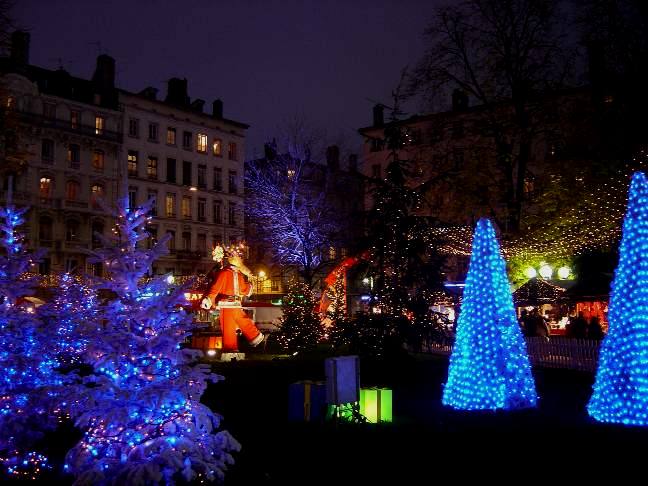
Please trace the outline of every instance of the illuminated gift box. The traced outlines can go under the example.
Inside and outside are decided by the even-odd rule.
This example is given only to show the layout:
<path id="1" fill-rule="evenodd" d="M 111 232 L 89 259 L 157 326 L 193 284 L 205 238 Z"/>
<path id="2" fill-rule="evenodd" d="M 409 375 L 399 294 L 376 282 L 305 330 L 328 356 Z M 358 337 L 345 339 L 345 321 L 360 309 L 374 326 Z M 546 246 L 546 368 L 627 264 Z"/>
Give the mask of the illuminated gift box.
<path id="1" fill-rule="evenodd" d="M 329 358 L 325 360 L 325 369 L 327 393 L 326 399 L 328 404 L 337 406 L 350 403 L 355 403 L 359 401 L 359 385 L 360 381 L 359 372 L 359 357 L 354 355 Z"/>
<path id="2" fill-rule="evenodd" d="M 292 421 L 323 421 L 327 413 L 326 394 L 326 386 L 324 382 L 306 381 L 302 381 L 293 383 L 289 386 L 289 403 L 288 418 Z"/>
<path id="3" fill-rule="evenodd" d="M 213 350 L 218 350 L 222 349 L 222 336 L 213 334 L 203 333 L 198 333 L 191 336 L 191 347 L 195 349 L 199 349 L 204 351 Z"/>
<path id="4" fill-rule="evenodd" d="M 371 423 L 392 422 L 392 390 L 387 388 L 370 387 L 370 388 L 360 388 L 360 413 Z"/>

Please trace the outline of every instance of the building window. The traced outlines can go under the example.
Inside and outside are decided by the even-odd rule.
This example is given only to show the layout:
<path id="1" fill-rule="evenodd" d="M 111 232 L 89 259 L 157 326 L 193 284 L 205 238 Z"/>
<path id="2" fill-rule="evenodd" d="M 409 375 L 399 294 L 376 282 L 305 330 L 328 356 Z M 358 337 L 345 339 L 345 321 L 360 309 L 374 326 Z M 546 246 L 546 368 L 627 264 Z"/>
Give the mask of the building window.
<path id="1" fill-rule="evenodd" d="M 175 217 L 176 198 L 175 194 L 171 193 L 167 193 L 166 195 L 165 206 L 165 211 L 166 217 Z"/>
<path id="2" fill-rule="evenodd" d="M 198 234 L 197 237 L 197 250 L 203 255 L 205 255 L 207 250 L 206 246 L 206 234 Z"/>
<path id="3" fill-rule="evenodd" d="M 91 244 L 93 249 L 98 248 L 102 246 L 102 242 L 100 237 L 104 232 L 104 224 L 99 221 L 93 221 L 91 228 L 92 233 L 91 238 Z"/>
<path id="4" fill-rule="evenodd" d="M 205 165 L 198 165 L 197 176 L 197 182 L 198 188 L 206 188 L 206 173 L 207 169 Z"/>
<path id="5" fill-rule="evenodd" d="M 152 249 L 155 245 L 157 242 L 157 235 L 158 231 L 156 227 L 147 227 L 146 230 L 148 234 L 147 243 L 147 247 L 148 249 Z"/>
<path id="6" fill-rule="evenodd" d="M 100 184 L 94 184 L 91 188 L 91 202 L 93 207 L 98 207 L 98 200 L 104 196 L 104 189 L 102 185 Z"/>
<path id="7" fill-rule="evenodd" d="M 176 159 L 172 158 L 167 158 L 167 182 L 174 183 L 176 183 Z"/>
<path id="8" fill-rule="evenodd" d="M 67 157 L 69 166 L 74 169 L 78 169 L 80 166 L 80 146 L 75 144 L 68 144 L 68 153 Z"/>
<path id="9" fill-rule="evenodd" d="M 148 192 L 148 200 L 151 201 L 151 210 L 150 212 L 152 216 L 157 216 L 157 197 L 158 191 L 149 189 Z"/>
<path id="10" fill-rule="evenodd" d="M 188 251 L 192 250 L 191 249 L 191 233 L 189 232 L 183 232 L 182 235 L 182 246 L 183 250 Z"/>
<path id="11" fill-rule="evenodd" d="M 133 177 L 138 177 L 138 152 L 130 150 L 128 152 L 128 176 Z"/>
<path id="12" fill-rule="evenodd" d="M 80 113 L 79 111 L 71 110 L 70 115 L 70 125 L 73 130 L 79 129 L 80 123 Z"/>
<path id="13" fill-rule="evenodd" d="M 76 181 L 69 180 L 66 184 L 66 201 L 75 201 L 79 198 L 80 188 L 80 184 Z"/>
<path id="14" fill-rule="evenodd" d="M 43 107 L 43 114 L 45 118 L 51 119 L 55 119 L 56 117 L 56 105 L 53 103 L 44 102 Z"/>
<path id="15" fill-rule="evenodd" d="M 453 152 L 454 166 L 454 170 L 458 170 L 462 168 L 464 164 L 464 150 L 459 148 L 455 148 Z"/>
<path id="16" fill-rule="evenodd" d="M 53 237 L 53 233 L 52 230 L 53 226 L 51 218 L 45 216 L 39 219 L 39 240 L 44 241 L 52 241 Z"/>
<path id="17" fill-rule="evenodd" d="M 158 161 L 157 157 L 148 156 L 147 167 L 147 175 L 149 179 L 157 180 L 158 178 Z"/>
<path id="18" fill-rule="evenodd" d="M 372 177 L 377 179 L 381 178 L 381 164 L 373 164 L 372 167 Z"/>
<path id="19" fill-rule="evenodd" d="M 43 161 L 49 163 L 53 162 L 54 156 L 54 141 L 47 139 L 43 139 L 42 142 L 41 156 Z"/>
<path id="20" fill-rule="evenodd" d="M 176 128 L 172 127 L 168 127 L 167 130 L 167 139 L 166 144 L 175 146 L 176 144 Z"/>
<path id="21" fill-rule="evenodd" d="M 175 231 L 169 230 L 167 230 L 167 235 L 171 235 L 168 241 L 168 247 L 169 251 L 174 252 L 175 252 L 176 247 L 175 236 Z"/>
<path id="22" fill-rule="evenodd" d="M 236 171 L 230 170 L 228 174 L 228 189 L 229 193 L 231 193 L 235 194 L 238 192 L 236 176 L 237 176 Z"/>
<path id="23" fill-rule="evenodd" d="M 230 142 L 228 146 L 228 159 L 236 161 L 238 156 L 237 151 L 237 144 L 233 142 Z"/>
<path id="24" fill-rule="evenodd" d="M 464 123 L 461 121 L 454 121 L 452 125 L 452 137 L 455 139 L 463 138 L 464 136 Z"/>
<path id="25" fill-rule="evenodd" d="M 70 242 L 71 241 L 78 241 L 79 237 L 79 222 L 75 220 L 68 220 L 66 223 L 66 241 Z"/>
<path id="26" fill-rule="evenodd" d="M 188 131 L 184 131 L 183 134 L 183 148 L 189 150 L 191 150 L 192 146 L 192 133 Z"/>
<path id="27" fill-rule="evenodd" d="M 222 155 L 222 140 L 218 139 L 214 139 L 212 148 L 213 150 L 213 155 L 216 156 L 221 157 Z"/>
<path id="28" fill-rule="evenodd" d="M 197 151 L 201 153 L 207 153 L 208 138 L 206 134 L 199 133 L 197 136 Z"/>
<path id="29" fill-rule="evenodd" d="M 39 194 L 41 198 L 49 198 L 51 197 L 52 189 L 52 182 L 51 178 L 47 177 L 43 177 L 40 179 L 39 188 Z"/>
<path id="30" fill-rule="evenodd" d="M 158 124 L 154 123 L 149 123 L 149 133 L 148 140 L 153 141 L 157 142 L 158 140 Z"/>
<path id="31" fill-rule="evenodd" d="M 104 134 L 105 124 L 105 118 L 101 116 L 95 116 L 95 134 L 100 135 Z"/>
<path id="32" fill-rule="evenodd" d="M 213 176 L 214 176 L 213 181 L 213 187 L 215 191 L 222 191 L 222 169 L 215 166 Z"/>
<path id="33" fill-rule="evenodd" d="M 191 162 L 187 161 L 183 161 L 183 165 L 182 184 L 187 186 L 191 186 L 192 184 L 192 166 Z"/>
<path id="34" fill-rule="evenodd" d="M 129 187 L 128 192 L 128 202 L 129 210 L 133 211 L 137 206 L 137 193 L 138 189 L 135 187 Z"/>
<path id="35" fill-rule="evenodd" d="M 222 202 L 220 201 L 214 201 L 213 204 L 213 223 L 218 224 L 222 224 Z"/>
<path id="36" fill-rule="evenodd" d="M 129 136 L 132 137 L 139 138 L 139 121 L 138 119 L 130 118 L 129 121 Z"/>
<path id="37" fill-rule="evenodd" d="M 236 226 L 236 203 L 231 202 L 229 203 L 228 214 L 228 224 L 231 226 Z"/>
<path id="38" fill-rule="evenodd" d="M 206 200 L 202 198 L 198 198 L 198 221 L 203 222 L 207 221 L 206 220 Z"/>
<path id="39" fill-rule="evenodd" d="M 103 171 L 104 169 L 104 152 L 100 150 L 94 150 L 93 153 L 92 165 L 94 170 L 99 171 Z"/>
<path id="40" fill-rule="evenodd" d="M 191 197 L 187 196 L 183 196 L 182 201 L 181 207 L 182 213 L 182 217 L 186 219 L 190 219 L 191 217 Z"/>

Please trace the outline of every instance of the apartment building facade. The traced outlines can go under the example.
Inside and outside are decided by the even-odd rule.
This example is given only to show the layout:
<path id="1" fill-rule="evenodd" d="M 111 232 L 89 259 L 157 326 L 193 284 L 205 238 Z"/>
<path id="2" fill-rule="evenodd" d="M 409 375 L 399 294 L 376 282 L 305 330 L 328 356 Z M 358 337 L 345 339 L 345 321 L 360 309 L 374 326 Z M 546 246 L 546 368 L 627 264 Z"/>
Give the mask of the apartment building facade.
<path id="1" fill-rule="evenodd" d="M 203 113 L 203 100 L 189 101 L 186 79 L 171 78 L 168 83 L 168 91 L 164 100 L 159 100 L 155 89 L 147 88 L 138 94 L 120 91 L 119 98 L 123 113 L 123 146 L 121 163 L 127 172 L 129 205 L 136 206 L 154 198 L 153 220 L 149 228 L 151 241 L 170 234 L 169 254 L 157 261 L 153 272 L 180 275 L 204 274 L 212 265 L 211 250 L 218 243 L 230 244 L 244 238 L 244 195 L 243 188 L 246 124 L 223 118 L 223 103 L 219 100 L 213 101 L 211 114 Z"/>
<path id="2" fill-rule="evenodd" d="M 111 205 L 116 201 L 120 168 L 122 133 L 122 117 L 114 84 L 114 62 L 106 56 L 100 56 L 92 80 L 75 78 L 62 69 L 54 71 L 29 65 L 29 34 L 16 31 L 12 36 L 11 55 L 0 59 L 0 77 L 6 138 L 11 133 L 14 153 L 18 151 L 22 165 L 2 172 L 1 200 L 6 203 L 10 181 L 14 205 L 30 206 L 25 231 L 29 247 L 49 250 L 37 270 L 42 274 L 80 271 L 92 273 L 102 273 L 101 264 L 89 265 L 85 251 L 100 244 L 95 234 L 106 234 L 114 223 L 98 204 L 99 197 Z M 7 152 L 4 156 L 7 165 Z"/>

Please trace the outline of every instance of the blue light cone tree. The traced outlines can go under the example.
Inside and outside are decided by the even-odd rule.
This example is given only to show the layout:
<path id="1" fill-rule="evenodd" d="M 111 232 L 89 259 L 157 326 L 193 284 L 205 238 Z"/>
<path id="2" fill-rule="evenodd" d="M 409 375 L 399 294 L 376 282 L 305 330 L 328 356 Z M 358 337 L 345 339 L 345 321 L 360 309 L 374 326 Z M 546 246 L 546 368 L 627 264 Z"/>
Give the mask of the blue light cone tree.
<path id="1" fill-rule="evenodd" d="M 644 173 L 638 172 L 633 176 L 629 191 L 628 205 L 623 225 L 623 233 L 619 253 L 619 260 L 612 285 L 608 316 L 609 326 L 608 333 L 601 346 L 599 362 L 593 393 L 587 407 L 589 415 L 598 421 L 631 425 L 648 426 L 648 181 Z"/>
<path id="2" fill-rule="evenodd" d="M 110 277 L 102 284 L 115 295 L 105 303 L 100 312 L 101 331 L 85 343 L 85 359 L 94 369 L 74 395 L 82 398 L 70 404 L 69 412 L 84 431 L 83 439 L 67 454 L 65 469 L 77 477 L 75 484 L 173 484 L 177 481 L 196 482 L 222 480 L 228 465 L 233 463 L 232 452 L 239 449 L 239 444 L 225 431 L 217 431 L 221 419 L 199 400 L 208 383 L 221 378 L 212 374 L 208 365 L 195 364 L 198 354 L 195 350 L 181 349 L 181 344 L 192 328 L 192 317 L 183 310 L 185 287 L 171 288 L 164 275 L 147 279 L 153 261 L 168 251 L 166 245 L 168 238 L 163 238 L 149 250 L 143 248 L 152 201 L 141 207 L 128 209 L 128 198 L 121 198 L 113 214 L 116 224 L 112 237 L 102 238 L 104 248 L 95 251 L 95 261 L 105 264 Z"/>
<path id="3" fill-rule="evenodd" d="M 516 317 L 504 260 L 501 254 L 493 227 L 488 219 L 479 219 L 473 238 L 471 259 L 458 320 L 456 340 L 450 361 L 448 379 L 443 391 L 443 404 L 456 409 L 471 410 L 519 409 L 536 406 L 537 396 L 525 343 Z"/>

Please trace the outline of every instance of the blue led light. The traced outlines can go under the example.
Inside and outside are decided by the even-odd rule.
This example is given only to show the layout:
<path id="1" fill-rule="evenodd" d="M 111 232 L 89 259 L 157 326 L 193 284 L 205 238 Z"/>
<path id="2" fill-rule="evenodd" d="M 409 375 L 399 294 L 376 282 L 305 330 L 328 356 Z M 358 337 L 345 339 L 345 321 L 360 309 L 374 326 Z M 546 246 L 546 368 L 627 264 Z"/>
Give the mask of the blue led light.
<path id="1" fill-rule="evenodd" d="M 619 260 L 612 285 L 608 315 L 609 329 L 601 347 L 598 367 L 593 394 L 587 406 L 589 415 L 598 421 L 629 425 L 648 426 L 648 201 L 648 182 L 644 173 L 638 172 L 633 176 L 628 195 L 628 205 L 623 225 L 623 233 L 619 253 Z"/>
<path id="2" fill-rule="evenodd" d="M 477 224 L 473 240 L 471 258 L 460 313 L 458 319 L 456 340 L 450 362 L 447 382 L 443 391 L 443 404 L 456 409 L 473 410 L 517 409 L 536 406 L 537 395 L 526 348 L 516 317 L 504 260 L 500 252 L 494 229 L 488 219 L 481 219 Z"/>

